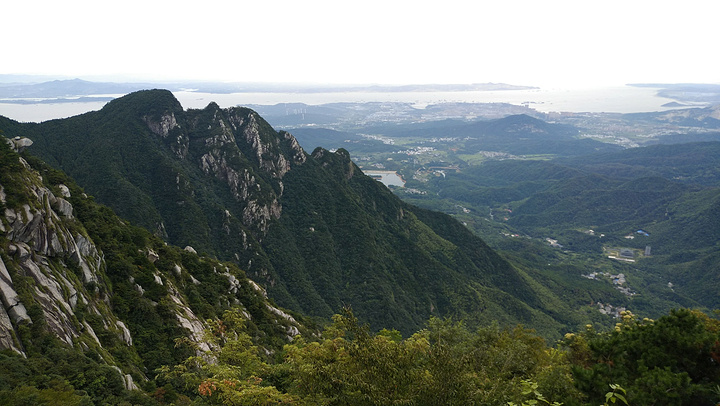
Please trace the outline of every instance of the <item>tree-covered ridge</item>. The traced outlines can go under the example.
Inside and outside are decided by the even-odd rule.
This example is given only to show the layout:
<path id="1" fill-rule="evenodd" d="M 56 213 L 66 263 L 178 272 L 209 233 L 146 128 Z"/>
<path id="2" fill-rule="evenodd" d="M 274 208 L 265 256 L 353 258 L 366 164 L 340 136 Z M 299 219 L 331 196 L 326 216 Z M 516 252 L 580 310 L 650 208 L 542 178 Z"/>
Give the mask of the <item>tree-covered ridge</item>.
<path id="1" fill-rule="evenodd" d="M 253 155 L 244 154 L 239 148 L 254 141 L 252 135 L 256 127 L 267 132 L 267 124 L 247 109 L 235 109 L 223 112 L 214 103 L 186 118 L 180 105 L 170 92 L 156 90 L 139 92 L 112 101 L 102 110 L 64 120 L 55 120 L 37 125 L 26 125 L 27 135 L 35 141 L 35 151 L 47 162 L 67 172 L 103 203 L 111 206 L 121 216 L 180 246 L 190 245 L 199 250 L 229 258 L 243 253 L 228 246 L 254 243 L 253 232 L 263 228 L 271 213 L 255 213 L 255 204 L 260 211 L 272 211 L 272 203 L 279 187 L 271 172 L 258 170 L 258 159 L 272 161 L 273 156 L 264 157 L 259 150 Z"/>
<path id="2" fill-rule="evenodd" d="M 0 220 L 0 255 L 2 267 L 2 304 L 0 336 L 3 350 L 0 356 L 0 404 L 155 404 L 150 397 L 132 388 L 153 392 L 155 386 L 153 378 L 160 366 L 179 362 L 194 353 L 192 349 L 176 347 L 176 340 L 184 339 L 206 349 L 202 336 L 206 319 L 213 320 L 230 308 L 243 314 L 246 331 L 254 344 L 270 355 L 306 328 L 269 302 L 262 291 L 235 264 L 225 263 L 168 245 L 142 228 L 130 225 L 116 216 L 111 209 L 99 205 L 63 173 L 28 155 L 22 159 L 2 140 L 0 144 L 0 188 L 4 212 Z"/>
<path id="3" fill-rule="evenodd" d="M 343 149 L 333 153 L 318 148 L 304 165 L 289 173 L 285 179 L 284 214 L 271 229 L 264 243 L 275 269 L 284 285 L 271 288 L 279 291 L 276 297 L 281 305 L 328 317 L 344 304 L 351 304 L 357 313 L 376 328 L 393 327 L 406 333 L 414 331 L 431 315 L 453 315 L 466 318 L 471 322 L 498 320 L 511 324 L 519 322 L 537 326 L 548 332 L 573 319 L 572 314 L 561 320 L 554 320 L 546 314 L 548 306 L 537 298 L 536 286 L 529 284 L 514 268 L 461 225 L 448 216 L 423 210 L 403 203 L 382 185 L 361 173 Z"/>
<path id="4" fill-rule="evenodd" d="M 0 124 L 10 136 L 27 136 L 35 141 L 31 151 L 74 177 L 86 190 L 128 220 L 181 247 L 189 245 L 198 250 L 238 264 L 281 305 L 327 319 L 345 304 L 352 305 L 359 317 L 376 328 L 396 328 L 407 334 L 417 330 L 431 316 L 467 317 L 470 323 L 499 320 L 507 326 L 520 322 L 542 329 L 544 334 L 555 335 L 587 322 L 584 316 L 577 315 L 527 273 L 518 271 L 450 217 L 435 215 L 403 203 L 386 188 L 361 172 L 345 150 L 330 151 L 319 149 L 307 155 L 290 133 L 277 132 L 252 110 L 241 108 L 221 109 L 213 102 L 204 109 L 184 111 L 169 91 L 153 90 L 133 93 L 108 103 L 102 110 L 67 119 L 27 125 L 3 119 Z M 556 129 L 534 119 L 519 117 L 508 125 L 521 136 L 528 131 L 555 134 Z"/>
<path id="5" fill-rule="evenodd" d="M 592 154 L 581 158 L 571 158 L 557 159 L 559 163 L 603 175 L 618 178 L 631 179 L 643 177 L 661 177 L 685 183 L 709 186 L 720 186 L 720 142 L 689 142 L 670 145 L 653 145 L 645 147 L 607 153 Z"/>

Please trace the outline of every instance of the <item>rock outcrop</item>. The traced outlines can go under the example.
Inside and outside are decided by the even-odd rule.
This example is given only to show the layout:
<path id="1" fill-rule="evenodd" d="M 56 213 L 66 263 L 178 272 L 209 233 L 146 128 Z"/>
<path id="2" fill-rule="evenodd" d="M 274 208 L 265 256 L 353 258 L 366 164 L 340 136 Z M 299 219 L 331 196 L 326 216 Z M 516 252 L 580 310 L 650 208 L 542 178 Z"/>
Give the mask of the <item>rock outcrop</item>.
<path id="1" fill-rule="evenodd" d="M 281 216 L 287 176 L 293 169 L 305 164 L 309 157 L 292 134 L 275 130 L 253 110 L 241 107 L 221 108 L 215 103 L 210 103 L 203 109 L 184 109 L 170 91 L 156 89 L 132 93 L 109 102 L 104 108 L 83 117 L 70 128 L 49 128 L 44 124 L 31 128 L 32 152 L 76 178 L 83 179 L 83 187 L 100 202 L 112 207 L 119 215 L 175 245 L 190 246 L 224 260 L 230 260 L 270 284 L 274 283 L 269 258 L 257 258 L 257 253 L 272 225 Z M 58 214 L 65 217 L 73 216 L 63 192 L 56 190 L 52 204 Z M 101 158 L 102 163 L 87 165 L 92 159 L 78 161 L 76 157 L 86 154 Z"/>
<path id="2" fill-rule="evenodd" d="M 15 152 L 19 152 L 32 145 L 33 141 L 27 138 L 18 136 L 11 139 L 5 139 L 7 142 Z"/>
<path id="3" fill-rule="evenodd" d="M 178 133 L 175 143 L 181 144 L 185 138 L 202 139 L 202 144 L 190 144 L 190 154 L 199 156 L 198 165 L 205 174 L 213 176 L 226 183 L 236 201 L 244 207 L 239 216 L 244 225 L 255 231 L 257 237 L 261 238 L 267 231 L 271 220 L 279 218 L 282 211 L 279 199 L 283 191 L 282 178 L 293 166 L 303 164 L 307 158 L 305 153 L 297 141 L 291 134 L 284 132 L 279 136 L 267 136 L 275 132 L 254 111 L 244 108 L 221 109 L 215 103 L 211 103 L 204 111 L 206 115 L 199 117 L 189 113 L 187 129 L 189 136 Z M 148 124 L 153 132 L 158 133 L 155 129 L 157 125 Z M 172 121 L 169 117 L 164 122 Z"/>
<path id="4" fill-rule="evenodd" d="M 6 255 L 7 263 L 0 258 L 0 297 L 4 308 L 0 315 L 0 347 L 22 352 L 22 346 L 18 339 L 17 325 L 36 322 L 28 315 L 27 304 L 22 300 L 30 300 L 41 307 L 44 320 L 51 332 L 68 345 L 75 345 L 83 334 L 88 334 L 94 341 L 98 341 L 92 329 L 86 326 L 75 317 L 74 312 L 80 302 L 91 313 L 102 315 L 108 327 L 131 340 L 129 330 L 107 310 L 108 295 L 99 294 L 100 290 L 107 292 L 108 284 L 103 275 L 104 260 L 94 244 L 74 218 L 72 204 L 64 197 L 70 197 L 69 189 L 63 184 L 56 188 L 63 197 L 57 197 L 52 190 L 43 185 L 39 174 L 33 171 L 25 161 L 18 157 L 25 170 L 18 174 L 22 181 L 28 201 L 19 207 L 6 207 L 0 222 L 5 245 L 2 249 Z M 16 289 L 14 278 L 30 278 L 32 287 L 21 295 Z M 3 195 L 2 204 L 6 203 Z"/>

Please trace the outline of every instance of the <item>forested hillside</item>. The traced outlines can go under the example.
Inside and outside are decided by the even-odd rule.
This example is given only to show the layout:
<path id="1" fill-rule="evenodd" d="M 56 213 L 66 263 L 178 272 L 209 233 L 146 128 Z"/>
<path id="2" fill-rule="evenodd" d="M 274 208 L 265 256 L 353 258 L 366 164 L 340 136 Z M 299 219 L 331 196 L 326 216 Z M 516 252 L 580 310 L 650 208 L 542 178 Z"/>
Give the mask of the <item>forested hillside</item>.
<path id="1" fill-rule="evenodd" d="M 381 184 L 363 175 L 345 150 L 304 152 L 289 134 L 272 132 L 249 110 L 222 110 L 213 105 L 202 111 L 156 110 L 148 99 L 147 111 L 137 111 L 116 131 L 92 131 L 95 114 L 115 115 L 112 109 L 46 124 L 23 124 L 0 118 L 0 125 L 7 135 L 33 137 L 34 145 L 22 138 L 0 144 L 0 289 L 3 307 L 0 317 L 0 405 L 207 405 L 524 404 L 598 405 L 627 401 L 630 405 L 712 405 L 718 403 L 720 325 L 701 311 L 672 310 L 653 320 L 619 310 L 615 328 L 603 330 L 610 317 L 589 311 L 588 302 L 616 300 L 644 310 L 668 303 L 714 303 L 718 206 L 717 189 L 659 178 L 611 178 L 587 170 L 547 162 L 493 163 L 469 177 L 449 177 L 456 199 L 479 199 L 471 206 L 504 209 L 503 226 L 557 232 L 570 242 L 564 252 L 540 248 L 532 238 L 501 237 L 507 261 L 450 216 L 403 203 Z M 35 157 L 32 149 L 50 148 L 52 136 L 79 149 L 91 143 L 104 162 L 59 145 L 53 163 L 97 163 L 98 173 L 86 174 L 90 186 L 109 176 L 129 195 L 113 203 L 151 217 L 137 220 L 151 231 L 135 226 L 100 204 L 68 176 Z M 657 291 L 656 299 L 632 296 L 578 274 L 595 269 L 643 270 L 630 276 L 652 288 L 651 267 L 673 263 L 679 294 Z M 640 250 L 649 240 L 661 250 L 630 267 L 613 261 L 608 269 L 586 261 L 585 253 L 604 252 L 604 239 Z M 214 246 L 212 233 L 194 235 L 191 227 L 211 227 L 212 209 L 222 211 L 218 239 L 228 245 Z M 247 277 L 243 266 L 267 288 L 277 302 L 316 316 L 315 320 L 277 307 L 260 286 Z M 624 231 L 619 235 L 587 233 L 584 222 L 611 219 L 606 229 Z M 197 255 L 191 245 L 182 249 L 167 242 L 184 234 L 213 255 Z M 173 225 L 163 215 L 172 209 L 191 217 L 195 226 Z M 633 241 L 622 237 L 636 218 L 648 223 Z M 594 214 L 592 205 L 614 204 L 617 212 Z M 132 96 L 167 101 L 163 92 L 144 92 Z M 27 148 L 21 157 L 8 146 Z M 138 143 L 123 152 L 125 141 Z M 199 135 L 205 127 L 218 133 Z M 158 174 L 170 185 L 151 179 Z M 97 194 L 114 197 L 111 189 Z M 234 262 L 219 262 L 225 254 Z"/>
<path id="2" fill-rule="evenodd" d="M 20 158 L 3 139 L 0 143 L 0 208 L 3 212 L 0 223 L 0 344 L 0 404 L 94 404 L 131 402 L 135 404 L 155 404 L 152 399 L 138 389 L 151 392 L 155 389 L 154 378 L 161 366 L 177 363 L 211 349 L 204 332 L 231 309 L 242 315 L 245 331 L 251 341 L 268 355 L 277 352 L 296 335 L 310 330 L 267 300 L 262 289 L 248 279 L 236 265 L 219 261 L 168 245 L 148 232 L 117 217 L 109 208 L 99 205 L 68 177 L 31 156 Z M 186 342 L 188 346 L 178 347 L 178 340 Z"/>
<path id="3" fill-rule="evenodd" d="M 280 305 L 326 319 L 345 305 L 351 305 L 359 318 L 375 328 L 396 328 L 407 334 L 417 330 L 429 316 L 456 316 L 474 324 L 498 319 L 505 325 L 524 323 L 552 336 L 584 324 L 586 318 L 573 312 L 561 299 L 492 251 L 485 243 L 448 216 L 431 214 L 401 202 L 384 186 L 363 174 L 343 149 L 332 152 L 320 148 L 308 155 L 288 132 L 276 132 L 252 110 L 240 108 L 222 109 L 212 102 L 204 109 L 184 111 L 169 91 L 155 90 L 134 93 L 110 102 L 102 110 L 66 119 L 26 125 L 3 119 L 0 126 L 8 136 L 26 136 L 35 142 L 28 150 L 75 178 L 88 192 L 126 218 L 170 242 L 238 263 Z"/>

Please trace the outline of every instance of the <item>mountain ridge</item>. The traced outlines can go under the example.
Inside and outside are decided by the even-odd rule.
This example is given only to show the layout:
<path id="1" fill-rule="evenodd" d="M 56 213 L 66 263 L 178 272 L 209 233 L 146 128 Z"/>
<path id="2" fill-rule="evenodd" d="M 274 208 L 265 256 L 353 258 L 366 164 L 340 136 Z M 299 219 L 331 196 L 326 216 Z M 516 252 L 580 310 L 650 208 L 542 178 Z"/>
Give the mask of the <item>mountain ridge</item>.
<path id="1" fill-rule="evenodd" d="M 306 153 L 290 133 L 276 131 L 252 110 L 241 108 L 221 109 L 212 102 L 204 109 L 184 111 L 170 91 L 150 90 L 133 93 L 108 103 L 102 110 L 67 119 L 26 125 L 0 119 L 0 125 L 8 136 L 24 135 L 34 140 L 33 152 L 72 176 L 101 201 L 113 207 L 119 214 L 180 246 L 186 245 L 236 263 L 261 284 L 280 305 L 320 317 L 329 317 L 347 303 L 375 328 L 392 327 L 408 333 L 417 330 L 430 315 L 464 317 L 475 323 L 499 319 L 513 325 L 521 319 L 551 334 L 567 323 L 580 323 L 570 315 L 557 321 L 552 318 L 564 312 L 547 309 L 535 299 L 534 285 L 528 285 L 522 275 L 466 229 L 441 225 L 456 220 L 434 217 L 431 227 L 418 218 L 416 208 L 402 203 L 387 188 L 363 174 L 343 149 L 332 152 L 321 149 Z M 473 249 L 487 254 L 463 255 L 457 244 L 470 242 Z M 439 227 L 446 229 L 442 238 L 434 231 Z"/>
<path id="2" fill-rule="evenodd" d="M 69 374 L 68 363 L 82 370 L 103 371 L 110 388 L 97 388 L 120 396 L 123 392 L 147 385 L 160 367 L 183 359 L 196 350 L 174 349 L 176 339 L 183 338 L 200 353 L 210 348 L 203 334 L 232 306 L 244 316 L 256 343 L 272 354 L 298 334 L 310 331 L 286 312 L 277 308 L 266 298 L 264 290 L 247 279 L 244 273 L 235 266 L 167 245 L 141 228 L 132 226 L 115 216 L 110 209 L 98 205 L 64 174 L 51 168 L 32 156 L 20 157 L 3 141 L 0 146 L 0 159 L 3 169 L 0 176 L 0 272 L 0 348 L 21 354 L 23 358 L 69 357 L 61 374 Z M 75 387 L 87 389 L 87 382 L 78 380 Z"/>

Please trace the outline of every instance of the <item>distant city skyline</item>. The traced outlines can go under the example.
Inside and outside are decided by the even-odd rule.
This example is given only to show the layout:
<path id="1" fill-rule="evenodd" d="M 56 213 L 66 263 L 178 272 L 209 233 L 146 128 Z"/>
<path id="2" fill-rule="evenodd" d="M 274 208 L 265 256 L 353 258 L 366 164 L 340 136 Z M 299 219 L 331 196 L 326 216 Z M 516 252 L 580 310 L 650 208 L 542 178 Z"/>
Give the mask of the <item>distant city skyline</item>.
<path id="1" fill-rule="evenodd" d="M 5 7 L 2 74 L 31 74 L 62 75 L 93 80 L 195 80 L 241 82 L 361 84 L 486 83 L 555 87 L 589 87 L 638 83 L 720 83 L 717 58 L 711 46 L 715 36 L 715 3 L 707 0 L 688 0 L 682 3 L 661 1 L 540 1 L 476 2 L 449 0 L 438 4 L 413 1 L 382 1 L 344 2 L 311 0 L 260 2 L 222 1 L 199 3 L 130 0 L 116 3 L 70 0 L 63 2 L 41 0 L 36 2 L 12 2 Z"/>

